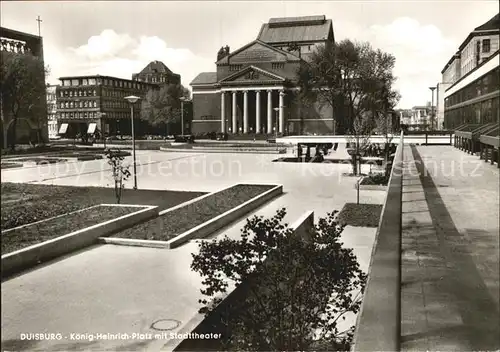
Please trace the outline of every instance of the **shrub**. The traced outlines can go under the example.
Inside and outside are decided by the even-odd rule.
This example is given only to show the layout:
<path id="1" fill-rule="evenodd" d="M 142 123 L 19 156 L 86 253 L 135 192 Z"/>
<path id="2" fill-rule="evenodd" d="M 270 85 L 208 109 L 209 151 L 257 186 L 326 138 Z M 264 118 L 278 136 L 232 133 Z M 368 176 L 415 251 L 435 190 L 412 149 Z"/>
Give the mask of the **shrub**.
<path id="1" fill-rule="evenodd" d="M 282 221 L 286 213 L 285 209 L 281 209 L 270 220 L 255 216 L 249 219 L 243 229 L 241 239 L 235 240 L 226 237 L 221 240 L 201 243 L 199 254 L 193 254 L 194 259 L 191 268 L 202 275 L 206 288 L 201 291 L 207 298 L 199 301 L 205 305 L 200 311 L 208 315 L 216 309 L 222 315 L 214 314 L 206 320 L 214 322 L 219 332 L 225 332 L 221 342 L 224 350 L 300 350 L 317 349 L 348 350 L 353 336 L 354 326 L 344 331 L 339 331 L 337 322 L 348 314 L 356 314 L 360 306 L 360 296 L 364 289 L 366 276 L 360 269 L 356 258 L 351 249 L 344 248 L 339 238 L 343 228 L 335 222 L 336 211 L 319 220 L 309 239 L 297 237 Z M 242 294 L 228 304 L 226 300 L 220 304 L 223 308 L 215 307 L 222 300 L 215 297 L 227 290 L 230 281 L 236 283 Z"/>

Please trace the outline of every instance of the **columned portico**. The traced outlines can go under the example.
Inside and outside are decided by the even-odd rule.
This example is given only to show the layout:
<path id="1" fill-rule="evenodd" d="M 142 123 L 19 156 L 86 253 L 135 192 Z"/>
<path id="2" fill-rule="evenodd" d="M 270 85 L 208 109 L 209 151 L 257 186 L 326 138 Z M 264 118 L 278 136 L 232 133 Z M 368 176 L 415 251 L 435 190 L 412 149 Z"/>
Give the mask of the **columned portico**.
<path id="1" fill-rule="evenodd" d="M 246 89 L 244 92 L 244 97 L 243 116 L 243 133 L 247 134 L 248 132 L 248 92 Z"/>
<path id="2" fill-rule="evenodd" d="M 284 133 L 284 124 L 285 126 L 284 119 L 284 98 L 285 94 L 284 91 L 280 91 L 279 96 L 279 133 Z"/>
<path id="3" fill-rule="evenodd" d="M 232 93 L 232 133 L 237 133 L 238 129 L 237 128 L 237 105 L 236 103 L 237 93 L 238 92 L 234 91 Z"/>
<path id="4" fill-rule="evenodd" d="M 267 93 L 268 93 L 267 104 L 267 131 L 266 131 L 268 134 L 272 132 L 272 115 L 273 111 L 272 104 L 272 90 L 268 90 Z"/>
<path id="5" fill-rule="evenodd" d="M 226 108 L 225 99 L 225 92 L 221 92 L 221 132 L 226 132 L 225 119 L 226 121 L 225 112 Z"/>
<path id="6" fill-rule="evenodd" d="M 261 107 L 260 94 L 260 90 L 257 90 L 256 93 L 256 132 L 257 134 L 261 133 Z"/>
<path id="7" fill-rule="evenodd" d="M 279 86 L 271 87 L 267 86 L 244 87 L 223 87 L 216 93 L 220 93 L 220 132 L 251 134 L 252 133 L 260 134 L 262 133 L 271 134 L 275 131 L 281 133 L 285 132 L 285 115 L 284 111 L 285 105 L 284 101 L 285 91 L 283 86 Z M 228 104 L 227 92 L 233 97 Z M 267 90 L 267 97 L 263 95 Z M 227 115 L 230 114 L 231 118 Z M 267 105 L 265 101 L 267 99 Z"/>

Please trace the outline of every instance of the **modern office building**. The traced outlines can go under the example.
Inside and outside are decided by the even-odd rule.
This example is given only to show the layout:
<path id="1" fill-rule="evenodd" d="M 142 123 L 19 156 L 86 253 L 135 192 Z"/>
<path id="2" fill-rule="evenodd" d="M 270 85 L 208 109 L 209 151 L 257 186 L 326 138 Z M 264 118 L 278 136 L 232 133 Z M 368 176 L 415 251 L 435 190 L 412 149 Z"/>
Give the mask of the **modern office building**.
<path id="1" fill-rule="evenodd" d="M 143 98 L 148 90 L 156 88 L 153 84 L 137 81 L 107 76 L 94 75 L 90 76 L 60 77 L 61 84 L 57 88 L 57 102 L 59 133 L 71 137 L 88 133 L 96 129 L 108 135 L 125 134 L 131 135 L 131 106 L 124 98 L 130 95 L 135 95 Z M 134 117 L 139 124 L 139 114 L 140 104 L 136 104 Z"/>
<path id="2" fill-rule="evenodd" d="M 456 54 L 451 58 L 442 71 L 442 81 L 445 87 L 444 93 L 438 96 L 438 111 L 444 111 L 444 129 L 452 129 L 464 123 L 476 123 L 481 124 L 499 121 L 499 97 L 500 91 L 499 68 L 500 19 L 498 14 L 471 32 L 460 46 Z"/>
<path id="3" fill-rule="evenodd" d="M 43 51 L 43 41 L 42 37 L 2 27 L 0 27 L 0 56 L 2 64 L 6 63 L 10 59 L 16 56 L 27 55 L 33 56 L 41 61 L 40 70 L 44 70 Z M 36 111 L 36 116 L 18 116 L 16 127 L 16 143 L 40 142 L 48 140 L 48 130 L 46 100 L 37 97 L 28 102 L 23 97 L 23 104 L 32 105 L 31 111 Z M 2 118 L 6 125 L 1 127 L 7 129 L 7 140 L 12 137 L 10 133 L 13 125 L 10 110 L 2 100 L 0 111 Z M 40 90 L 45 90 L 45 75 L 44 71 L 39 71 L 36 75 L 42 79 L 37 80 Z"/>
<path id="4" fill-rule="evenodd" d="M 299 133 L 335 133 L 333 110 L 329 105 L 317 103 L 307 108 L 299 105 L 295 97 L 297 91 L 296 84 L 296 72 L 302 62 L 306 62 L 317 46 L 334 42 L 334 34 L 331 20 L 323 16 L 309 16 L 305 17 L 271 18 L 268 23 L 263 24 L 255 40 L 232 52 L 228 46 L 221 48 L 217 56 L 215 72 L 201 72 L 191 83 L 193 94 L 193 133 L 214 132 L 243 133 Z"/>
<path id="5" fill-rule="evenodd" d="M 47 97 L 47 106 L 48 128 L 48 133 L 49 139 L 56 137 L 58 132 L 57 113 L 57 85 L 48 85 L 47 88 L 46 99 Z"/>

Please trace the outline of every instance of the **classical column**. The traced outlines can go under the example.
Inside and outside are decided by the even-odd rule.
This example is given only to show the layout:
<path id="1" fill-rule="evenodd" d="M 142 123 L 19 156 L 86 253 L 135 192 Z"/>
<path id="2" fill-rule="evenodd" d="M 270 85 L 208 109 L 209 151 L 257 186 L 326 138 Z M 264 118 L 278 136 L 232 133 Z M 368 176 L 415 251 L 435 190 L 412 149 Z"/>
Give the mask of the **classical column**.
<path id="1" fill-rule="evenodd" d="M 284 131 L 284 99 L 285 93 L 282 91 L 280 91 L 279 96 L 279 133 L 283 133 Z"/>
<path id="2" fill-rule="evenodd" d="M 221 119 L 221 132 L 224 133 L 226 132 L 225 119 L 225 112 L 226 108 L 225 101 L 225 92 L 222 91 L 221 94 L 221 115 L 220 113 Z"/>
<path id="3" fill-rule="evenodd" d="M 256 127 L 255 131 L 257 134 L 261 133 L 261 107 L 260 90 L 257 90 L 256 93 Z"/>
<path id="4" fill-rule="evenodd" d="M 248 91 L 244 91 L 244 99 L 243 118 L 243 133 L 246 134 L 248 133 Z"/>
<path id="5" fill-rule="evenodd" d="M 232 133 L 234 133 L 234 134 L 238 132 L 237 127 L 237 106 L 236 101 L 237 95 L 236 97 L 237 91 L 233 91 L 232 94 Z"/>
<path id="6" fill-rule="evenodd" d="M 272 106 L 272 90 L 268 90 L 267 93 L 268 93 L 267 104 L 267 129 L 266 133 L 268 134 L 272 133 L 272 115 L 273 111 Z"/>

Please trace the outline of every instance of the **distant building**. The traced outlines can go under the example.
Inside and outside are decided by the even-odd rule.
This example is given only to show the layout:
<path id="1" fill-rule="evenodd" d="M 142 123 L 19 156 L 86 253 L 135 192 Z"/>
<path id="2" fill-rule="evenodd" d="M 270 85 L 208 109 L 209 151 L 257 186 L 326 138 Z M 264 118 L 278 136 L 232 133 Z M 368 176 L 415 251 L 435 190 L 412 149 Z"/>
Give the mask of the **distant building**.
<path id="1" fill-rule="evenodd" d="M 412 107 L 411 112 L 410 124 L 414 129 L 425 130 L 430 126 L 431 108 L 430 104 L 424 106 L 416 106 Z"/>
<path id="2" fill-rule="evenodd" d="M 47 105 L 48 127 L 48 133 L 49 139 L 56 137 L 58 132 L 57 113 L 57 85 L 48 85 L 47 88 L 47 92 L 46 96 L 47 100 Z"/>
<path id="3" fill-rule="evenodd" d="M 217 54 L 216 71 L 200 73 L 191 83 L 193 91 L 193 133 L 214 132 L 271 134 L 276 133 L 310 133 L 331 134 L 335 133 L 333 110 L 327 103 L 323 105 L 318 102 L 311 107 L 300 106 L 295 97 L 297 79 L 296 72 L 301 63 L 309 60 L 311 54 L 318 46 L 334 42 L 334 34 L 331 20 L 323 16 L 271 18 L 268 23 L 263 24 L 256 39 L 232 52 L 228 46 L 222 47 Z"/>
<path id="4" fill-rule="evenodd" d="M 457 52 L 448 62 L 442 71 L 442 83 L 441 95 L 438 88 L 438 120 L 443 120 L 443 128 L 452 129 L 464 123 L 479 123 L 498 122 L 500 110 L 499 105 L 499 54 L 500 32 L 500 18 L 498 14 L 471 32 L 460 46 Z"/>
<path id="5" fill-rule="evenodd" d="M 0 54 L 2 63 L 8 57 L 14 55 L 33 55 L 42 61 L 43 68 L 43 41 L 42 37 L 37 36 L 14 30 L 0 27 Z M 36 121 L 22 116 L 18 118 L 16 129 L 16 135 L 17 143 L 37 142 L 40 137 L 44 141 L 48 141 L 48 133 L 46 101 L 43 99 L 41 100 L 37 99 L 33 101 L 23 101 L 22 104 L 34 104 L 39 112 Z M 0 109 L 2 116 L 2 121 L 6 120 L 9 121 L 8 126 L 2 126 L 2 128 L 7 128 L 8 132 L 11 127 L 11 118 L 3 119 L 10 114 L 3 103 Z M 45 88 L 45 74 L 40 72 L 44 79 L 36 83 Z M 8 140 L 10 137 L 10 133 L 8 133 Z M 3 133 L 0 135 L 3 137 Z"/>
<path id="6" fill-rule="evenodd" d="M 143 98 L 148 90 L 156 88 L 156 85 L 142 82 L 107 76 L 94 75 L 90 76 L 60 77 L 61 85 L 57 87 L 57 102 L 59 133 L 73 137 L 79 134 L 81 135 L 93 130 L 94 128 L 108 135 L 124 134 L 131 135 L 131 106 L 124 98 L 130 95 L 135 95 Z M 139 127 L 141 123 L 139 121 L 140 111 L 140 103 L 136 104 L 134 117 Z M 138 127 L 138 132 L 142 129 Z"/>
<path id="7" fill-rule="evenodd" d="M 160 85 L 169 84 L 181 84 L 181 76 L 178 74 L 172 72 L 163 62 L 157 61 L 153 61 L 148 64 L 141 72 L 132 75 L 132 80 L 137 81 Z"/>

